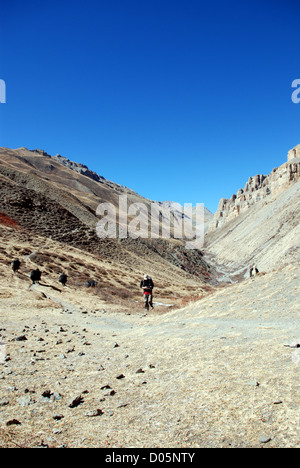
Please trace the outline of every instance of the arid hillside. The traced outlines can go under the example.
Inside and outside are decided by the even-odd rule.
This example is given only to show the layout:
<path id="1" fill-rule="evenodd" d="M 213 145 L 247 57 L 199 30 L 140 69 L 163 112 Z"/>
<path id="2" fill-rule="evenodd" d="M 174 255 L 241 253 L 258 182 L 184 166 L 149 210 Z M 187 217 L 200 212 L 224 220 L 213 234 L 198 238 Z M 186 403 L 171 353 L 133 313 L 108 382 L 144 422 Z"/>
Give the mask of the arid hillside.
<path id="1" fill-rule="evenodd" d="M 85 166 L 79 165 L 59 156 L 51 157 L 41 150 L 30 151 L 25 148 L 14 150 L 4 148 L 0 150 L 0 212 L 31 235 L 33 240 L 36 236 L 44 238 L 44 242 L 56 241 L 64 245 L 65 255 L 72 247 L 87 252 L 108 262 L 114 262 L 120 275 L 128 277 L 139 276 L 146 272 L 159 280 L 168 276 L 172 281 L 177 277 L 181 285 L 192 286 L 197 290 L 199 286 L 214 282 L 213 268 L 208 266 L 204 260 L 200 250 L 185 250 L 183 241 L 174 239 L 139 239 L 129 238 L 121 239 L 110 238 L 104 239 L 97 236 L 96 227 L 99 220 L 96 213 L 98 203 L 110 203 L 118 209 L 120 195 L 127 195 L 129 204 L 140 202 L 150 207 L 151 201 L 143 198 L 131 190 L 113 183 L 88 170 Z M 176 213 L 173 221 L 177 222 Z M 176 287 L 174 293 L 179 292 Z M 181 214 L 177 215 L 179 221 Z"/>
<path id="2" fill-rule="evenodd" d="M 248 276 L 250 267 L 256 265 L 260 271 L 270 271 L 283 265 L 294 263 L 299 265 L 300 259 L 300 160 L 295 149 L 288 152 L 288 161 L 272 171 L 268 176 L 258 175 L 250 177 L 244 188 L 239 191 L 229 199 L 220 199 L 219 208 L 214 217 L 214 221 L 206 236 L 205 258 L 213 263 L 221 265 L 224 271 L 224 278 L 226 278 L 225 268 L 232 273 L 226 279 Z"/>

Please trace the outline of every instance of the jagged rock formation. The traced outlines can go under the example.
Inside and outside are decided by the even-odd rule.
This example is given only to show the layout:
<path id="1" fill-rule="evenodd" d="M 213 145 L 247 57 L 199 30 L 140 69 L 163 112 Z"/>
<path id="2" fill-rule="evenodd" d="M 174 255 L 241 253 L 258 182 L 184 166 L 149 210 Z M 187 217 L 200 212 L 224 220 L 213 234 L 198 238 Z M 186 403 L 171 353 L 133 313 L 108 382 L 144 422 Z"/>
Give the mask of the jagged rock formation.
<path id="1" fill-rule="evenodd" d="M 206 235 L 206 258 L 230 270 L 234 278 L 248 276 L 249 268 L 255 264 L 258 266 L 259 271 L 268 271 L 288 263 L 295 263 L 300 261 L 300 249 L 299 245 L 300 233 L 300 164 L 299 153 L 300 145 L 289 152 L 288 162 L 273 170 L 269 176 L 263 176 L 259 175 L 249 179 L 244 189 L 240 191 L 229 200 L 222 199 L 214 219 L 214 225 Z"/>
<path id="2" fill-rule="evenodd" d="M 33 150 L 29 150 L 33 153 L 39 154 L 45 157 L 52 158 L 52 160 L 55 160 L 66 167 L 67 167 L 94 180 L 98 182 L 103 181 L 106 179 L 102 176 L 98 175 L 96 172 L 89 170 L 87 166 L 79 163 L 74 162 L 58 154 L 54 156 L 49 155 L 48 153 L 43 150 L 37 149 Z M 26 150 L 26 147 L 22 149 Z"/>
<path id="3" fill-rule="evenodd" d="M 278 168 L 273 169 L 270 175 L 255 175 L 254 177 L 250 177 L 244 188 L 240 190 L 229 199 L 222 198 L 219 203 L 218 209 L 215 214 L 212 228 L 220 228 L 229 221 L 235 218 L 258 202 L 268 197 L 269 195 L 278 193 L 278 192 L 299 180 L 300 176 L 300 145 L 299 145 L 288 152 L 288 161 Z"/>
<path id="4" fill-rule="evenodd" d="M 288 161 L 295 162 L 296 162 L 295 159 L 298 159 L 298 163 L 300 159 L 300 145 L 298 145 L 292 149 L 288 152 Z"/>

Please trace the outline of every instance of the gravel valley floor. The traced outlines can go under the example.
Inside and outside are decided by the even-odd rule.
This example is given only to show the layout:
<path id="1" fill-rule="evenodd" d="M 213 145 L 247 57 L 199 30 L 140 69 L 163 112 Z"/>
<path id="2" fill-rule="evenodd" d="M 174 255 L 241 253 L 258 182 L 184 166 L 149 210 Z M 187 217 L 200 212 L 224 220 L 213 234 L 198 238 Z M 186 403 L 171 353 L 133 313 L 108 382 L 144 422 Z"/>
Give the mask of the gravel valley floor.
<path id="1" fill-rule="evenodd" d="M 62 293 L 42 286 L 29 287 L 19 276 L 3 278 L 0 288 L 0 447 L 152 447 L 178 448 L 187 447 L 300 447 L 300 385 L 299 268 L 289 266 L 242 282 L 225 287 L 184 308 L 162 313 L 155 310 L 144 317 L 142 308 L 136 313 L 136 308 L 119 311 L 116 305 L 110 306 L 84 294 L 75 300 L 73 289 L 66 287 Z"/>

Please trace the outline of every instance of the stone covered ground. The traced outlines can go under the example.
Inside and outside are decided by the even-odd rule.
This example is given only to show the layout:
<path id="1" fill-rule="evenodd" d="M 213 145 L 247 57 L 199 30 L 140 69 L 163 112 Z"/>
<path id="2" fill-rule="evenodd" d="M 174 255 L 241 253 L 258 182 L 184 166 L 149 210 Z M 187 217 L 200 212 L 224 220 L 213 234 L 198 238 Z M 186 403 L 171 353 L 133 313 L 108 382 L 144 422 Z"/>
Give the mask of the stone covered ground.
<path id="1" fill-rule="evenodd" d="M 43 286 L 32 286 L 19 275 L 2 277 L 0 291 L 0 447 L 174 447 L 271 447 L 300 447 L 300 386 L 299 267 L 289 266 L 242 282 L 221 288 L 199 301 L 177 310 L 160 309 L 143 316 L 142 304 L 134 304 L 126 309 L 103 302 L 83 289 L 78 297 L 68 285 L 62 292 Z"/>

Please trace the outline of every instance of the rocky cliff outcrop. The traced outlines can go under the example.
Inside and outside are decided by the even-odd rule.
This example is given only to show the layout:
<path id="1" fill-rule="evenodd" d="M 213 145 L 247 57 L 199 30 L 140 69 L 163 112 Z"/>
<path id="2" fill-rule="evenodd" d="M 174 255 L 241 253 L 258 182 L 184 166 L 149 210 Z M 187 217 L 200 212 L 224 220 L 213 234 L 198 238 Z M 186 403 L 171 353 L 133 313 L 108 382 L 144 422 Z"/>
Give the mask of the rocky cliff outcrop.
<path id="1" fill-rule="evenodd" d="M 288 152 L 288 159 L 286 163 L 275 169 L 268 175 L 258 175 L 250 177 L 244 188 L 240 190 L 229 199 L 222 198 L 219 203 L 218 209 L 215 214 L 211 229 L 219 228 L 245 211 L 258 202 L 271 195 L 281 191 L 299 180 L 300 176 L 300 144 Z"/>
<path id="2" fill-rule="evenodd" d="M 300 144 L 299 144 L 288 152 L 288 161 L 295 162 L 294 160 L 296 159 L 300 160 Z"/>
<path id="3" fill-rule="evenodd" d="M 249 278 L 249 271 L 255 264 L 260 272 L 266 272 L 286 264 L 300 264 L 300 248 L 299 244 L 300 234 L 300 145 L 288 152 L 288 162 L 273 170 L 268 176 L 258 175 L 249 179 L 244 189 L 240 191 L 229 200 L 222 199 L 214 219 L 214 227 L 211 227 L 206 235 L 205 242 L 204 259 L 218 266 L 218 271 L 231 280 L 235 281 L 242 277 Z"/>
<path id="4" fill-rule="evenodd" d="M 99 175 L 95 172 L 90 170 L 87 166 L 79 163 L 74 162 L 59 154 L 52 156 L 43 150 L 37 149 L 33 149 L 35 150 L 28 150 L 35 154 L 38 154 L 45 157 L 51 158 L 56 161 L 68 168 L 78 173 L 86 176 L 97 182 L 105 181 L 104 177 Z M 25 148 L 21 148 L 21 149 L 29 151 Z"/>

